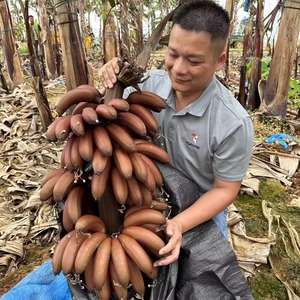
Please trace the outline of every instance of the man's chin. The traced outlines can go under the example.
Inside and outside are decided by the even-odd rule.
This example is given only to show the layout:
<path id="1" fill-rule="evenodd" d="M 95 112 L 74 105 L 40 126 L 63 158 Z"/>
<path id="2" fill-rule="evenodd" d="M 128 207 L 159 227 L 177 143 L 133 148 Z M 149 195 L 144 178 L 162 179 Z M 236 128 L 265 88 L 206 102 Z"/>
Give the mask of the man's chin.
<path id="1" fill-rule="evenodd" d="M 188 85 L 186 84 L 184 84 L 172 83 L 172 86 L 174 90 L 181 93 L 185 93 L 190 91 L 190 89 Z"/>

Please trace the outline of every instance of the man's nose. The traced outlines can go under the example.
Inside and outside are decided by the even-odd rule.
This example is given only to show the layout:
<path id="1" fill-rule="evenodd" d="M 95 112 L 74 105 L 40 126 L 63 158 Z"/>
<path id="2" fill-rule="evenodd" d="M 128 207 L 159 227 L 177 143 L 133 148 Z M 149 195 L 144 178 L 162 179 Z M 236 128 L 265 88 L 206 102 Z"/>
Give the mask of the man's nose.
<path id="1" fill-rule="evenodd" d="M 173 66 L 173 70 L 174 72 L 179 74 L 183 74 L 187 72 L 187 65 L 185 61 L 183 59 L 179 58 L 175 61 L 175 62 Z"/>

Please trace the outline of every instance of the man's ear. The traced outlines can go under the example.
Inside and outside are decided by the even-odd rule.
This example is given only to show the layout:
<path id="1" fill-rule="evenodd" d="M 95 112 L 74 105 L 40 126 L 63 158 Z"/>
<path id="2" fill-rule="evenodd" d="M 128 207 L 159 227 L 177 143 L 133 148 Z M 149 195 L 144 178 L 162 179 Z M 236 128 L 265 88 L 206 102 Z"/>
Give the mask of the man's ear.
<path id="1" fill-rule="evenodd" d="M 219 70 L 223 69 L 224 66 L 226 62 L 227 56 L 226 52 L 224 50 L 220 55 L 217 61 L 215 71 L 221 71 Z"/>

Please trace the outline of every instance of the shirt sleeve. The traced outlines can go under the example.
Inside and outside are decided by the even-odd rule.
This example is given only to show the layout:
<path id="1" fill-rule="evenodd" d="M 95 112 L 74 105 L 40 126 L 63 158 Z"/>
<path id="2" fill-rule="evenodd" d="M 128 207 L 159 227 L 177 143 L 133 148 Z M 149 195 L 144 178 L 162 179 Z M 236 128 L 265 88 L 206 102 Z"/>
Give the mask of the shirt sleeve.
<path id="1" fill-rule="evenodd" d="M 245 176 L 248 168 L 249 162 L 251 158 L 254 138 L 252 119 L 249 117 L 239 120 L 235 126 L 228 132 L 227 136 L 214 154 L 213 159 L 213 171 L 215 176 L 220 179 L 226 181 L 238 181 L 242 180 Z"/>

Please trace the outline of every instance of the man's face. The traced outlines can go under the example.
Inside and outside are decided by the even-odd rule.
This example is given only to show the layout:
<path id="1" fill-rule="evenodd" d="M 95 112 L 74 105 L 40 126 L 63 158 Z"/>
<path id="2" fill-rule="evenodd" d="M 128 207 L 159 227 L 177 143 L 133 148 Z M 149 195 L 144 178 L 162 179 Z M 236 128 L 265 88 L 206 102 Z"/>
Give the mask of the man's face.
<path id="1" fill-rule="evenodd" d="M 175 90 L 188 95 L 197 94 L 201 94 L 209 84 L 215 72 L 221 69 L 224 65 L 226 58 L 225 51 L 221 55 L 217 55 L 211 40 L 210 34 L 203 32 L 194 32 L 181 29 L 179 26 L 175 25 L 172 29 L 169 41 L 168 49 L 166 53 L 165 64 L 174 89 Z"/>
<path id="2" fill-rule="evenodd" d="M 33 17 L 29 17 L 29 24 L 33 25 L 34 23 L 34 18 Z"/>

